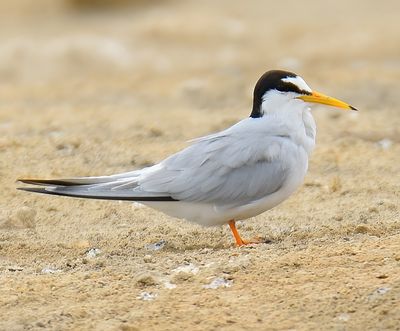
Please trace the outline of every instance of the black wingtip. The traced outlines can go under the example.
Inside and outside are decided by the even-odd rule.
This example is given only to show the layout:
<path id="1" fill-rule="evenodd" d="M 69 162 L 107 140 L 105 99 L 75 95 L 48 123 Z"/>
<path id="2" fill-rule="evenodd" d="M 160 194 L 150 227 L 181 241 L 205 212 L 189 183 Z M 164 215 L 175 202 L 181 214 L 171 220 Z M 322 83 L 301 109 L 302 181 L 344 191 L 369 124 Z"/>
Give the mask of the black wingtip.
<path id="1" fill-rule="evenodd" d="M 41 187 L 37 188 L 38 187 L 20 187 L 16 189 L 23 191 L 43 194 L 61 196 L 77 198 L 90 199 L 106 200 L 129 201 L 135 201 L 140 202 L 149 201 L 166 202 L 179 201 L 169 196 L 142 197 L 126 196 L 111 196 L 107 195 L 101 196 L 92 196 L 94 195 L 76 193 L 63 191 L 49 190 L 45 188 Z"/>
<path id="2" fill-rule="evenodd" d="M 70 182 L 69 182 L 66 180 L 62 180 L 42 179 L 31 179 L 19 178 L 21 179 L 17 179 L 17 182 L 34 185 L 54 186 L 73 186 L 80 185 Z"/>
<path id="3" fill-rule="evenodd" d="M 44 188 L 25 187 L 18 187 L 17 190 L 31 192 L 37 193 L 52 194 L 52 192 L 50 191 L 48 191 Z"/>

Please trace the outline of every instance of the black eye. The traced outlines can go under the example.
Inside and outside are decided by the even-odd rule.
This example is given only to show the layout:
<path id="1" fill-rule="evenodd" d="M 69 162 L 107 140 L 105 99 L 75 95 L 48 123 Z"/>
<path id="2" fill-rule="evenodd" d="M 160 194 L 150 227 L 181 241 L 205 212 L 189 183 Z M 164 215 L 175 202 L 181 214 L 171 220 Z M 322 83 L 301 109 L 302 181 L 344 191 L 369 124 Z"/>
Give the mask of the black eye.
<path id="1" fill-rule="evenodd" d="M 311 92 L 301 89 L 296 85 L 290 82 L 286 82 L 281 80 L 276 89 L 281 92 L 293 92 L 298 94 L 307 95 L 311 95 Z"/>

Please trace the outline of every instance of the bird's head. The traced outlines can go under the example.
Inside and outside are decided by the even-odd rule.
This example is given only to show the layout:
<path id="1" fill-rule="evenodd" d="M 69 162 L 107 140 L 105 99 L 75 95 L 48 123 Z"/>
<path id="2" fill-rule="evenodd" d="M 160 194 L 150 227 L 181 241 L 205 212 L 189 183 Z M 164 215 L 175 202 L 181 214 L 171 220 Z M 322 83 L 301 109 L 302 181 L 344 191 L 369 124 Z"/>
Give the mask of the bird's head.
<path id="1" fill-rule="evenodd" d="M 290 72 L 279 70 L 271 70 L 262 75 L 258 81 L 254 89 L 253 106 L 251 117 L 256 118 L 262 117 L 265 113 L 272 112 L 276 112 L 294 105 L 299 109 L 307 108 L 307 103 L 318 103 L 350 110 L 356 110 L 355 108 L 344 102 L 312 90 L 300 76 Z"/>

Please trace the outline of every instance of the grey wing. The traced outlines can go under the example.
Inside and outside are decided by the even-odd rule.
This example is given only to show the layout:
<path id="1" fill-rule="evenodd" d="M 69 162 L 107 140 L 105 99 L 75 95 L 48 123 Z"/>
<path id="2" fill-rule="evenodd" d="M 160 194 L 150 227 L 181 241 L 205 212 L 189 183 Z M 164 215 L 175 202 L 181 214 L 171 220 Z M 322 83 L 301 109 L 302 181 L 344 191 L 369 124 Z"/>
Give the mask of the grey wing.
<path id="1" fill-rule="evenodd" d="M 206 203 L 210 202 L 221 205 L 240 205 L 252 202 L 276 191 L 281 187 L 287 178 L 290 166 L 289 158 L 285 155 L 289 154 L 287 139 L 279 137 L 265 137 L 254 134 L 243 135 L 227 135 L 223 134 L 206 137 L 195 141 L 193 145 L 173 155 L 157 165 L 139 170 L 110 176 L 78 178 L 55 180 L 38 180 L 22 179 L 25 183 L 46 186 L 42 188 L 21 188 L 25 190 L 50 194 L 99 199 L 131 200 L 138 201 L 171 201 L 180 200 L 193 202 Z"/>
<path id="2" fill-rule="evenodd" d="M 205 203 L 211 202 L 220 205 L 242 205 L 262 198 L 278 190 L 286 180 L 291 166 L 290 149 L 292 144 L 282 137 L 266 137 L 258 136 L 253 133 L 245 136 L 218 136 L 198 141 L 193 145 L 163 161 L 160 165 L 160 169 L 139 178 L 140 187 L 147 192 L 168 193 L 173 199 L 187 201 Z"/>

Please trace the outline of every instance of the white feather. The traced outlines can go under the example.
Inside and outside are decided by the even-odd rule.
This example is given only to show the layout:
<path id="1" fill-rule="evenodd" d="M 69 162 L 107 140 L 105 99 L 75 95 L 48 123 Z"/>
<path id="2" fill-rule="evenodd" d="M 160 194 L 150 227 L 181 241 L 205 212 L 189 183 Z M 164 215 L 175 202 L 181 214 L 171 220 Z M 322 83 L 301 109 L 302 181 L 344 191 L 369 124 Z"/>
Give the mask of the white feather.
<path id="1" fill-rule="evenodd" d="M 303 90 L 311 93 L 312 91 L 311 89 L 306 83 L 300 76 L 295 76 L 297 77 L 291 77 L 283 78 L 282 81 L 294 84 L 295 85 L 301 90 Z"/>

